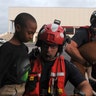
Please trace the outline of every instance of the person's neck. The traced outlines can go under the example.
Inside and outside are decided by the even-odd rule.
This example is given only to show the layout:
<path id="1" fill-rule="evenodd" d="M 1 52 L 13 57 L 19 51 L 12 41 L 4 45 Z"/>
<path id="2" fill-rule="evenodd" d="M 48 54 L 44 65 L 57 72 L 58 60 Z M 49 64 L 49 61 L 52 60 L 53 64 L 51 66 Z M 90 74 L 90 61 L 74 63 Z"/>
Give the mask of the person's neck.
<path id="1" fill-rule="evenodd" d="M 23 43 L 19 41 L 17 37 L 16 39 L 16 36 L 14 36 L 8 41 L 11 43 L 15 45 L 21 45 Z"/>

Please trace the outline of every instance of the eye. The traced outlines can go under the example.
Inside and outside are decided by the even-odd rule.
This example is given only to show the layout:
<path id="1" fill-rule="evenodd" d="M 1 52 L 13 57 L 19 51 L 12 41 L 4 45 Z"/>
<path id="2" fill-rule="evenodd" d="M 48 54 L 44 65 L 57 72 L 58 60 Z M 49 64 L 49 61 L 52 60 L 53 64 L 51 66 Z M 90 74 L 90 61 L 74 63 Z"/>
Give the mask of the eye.
<path id="1" fill-rule="evenodd" d="M 34 35 L 35 32 L 28 31 L 28 34 L 30 34 Z"/>

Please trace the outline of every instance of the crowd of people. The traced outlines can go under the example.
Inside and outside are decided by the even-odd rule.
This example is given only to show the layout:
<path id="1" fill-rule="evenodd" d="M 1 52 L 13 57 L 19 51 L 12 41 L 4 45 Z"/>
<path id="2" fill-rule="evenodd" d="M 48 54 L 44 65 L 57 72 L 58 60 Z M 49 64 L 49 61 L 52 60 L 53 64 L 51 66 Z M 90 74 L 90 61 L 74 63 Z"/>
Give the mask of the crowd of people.
<path id="1" fill-rule="evenodd" d="M 35 43 L 36 48 L 31 51 L 29 54 L 28 49 L 28 48 L 24 43 L 29 41 L 32 40 L 33 36 L 36 31 L 37 27 L 37 22 L 36 20 L 31 14 L 27 13 L 21 13 L 17 15 L 14 21 L 15 32 L 13 37 L 8 41 L 3 44 L 0 48 L 0 96 L 67 96 L 67 94 L 65 90 L 65 87 L 68 80 L 74 87 L 74 89 L 79 90 L 79 93 L 75 93 L 78 94 L 75 96 L 94 96 L 94 94 L 93 90 L 96 91 L 96 83 L 91 80 L 90 78 L 86 79 L 85 74 L 86 70 L 91 66 L 92 70 L 92 76 L 95 80 L 96 78 L 95 74 L 96 72 L 96 62 L 93 64 L 94 61 L 90 63 L 86 57 L 85 53 L 85 58 L 81 53 L 80 48 L 85 45 L 96 40 L 96 11 L 94 11 L 91 16 L 90 19 L 90 23 L 91 25 L 86 27 L 86 26 L 78 28 L 72 38 L 67 37 L 65 31 L 58 21 L 56 21 L 50 24 L 44 24 L 40 29 L 38 35 L 36 45 Z M 64 45 L 65 47 L 65 51 L 70 55 L 71 59 L 71 61 L 66 60 L 62 54 L 64 50 Z M 88 47 L 88 45 L 86 49 L 82 48 L 87 51 Z M 92 46 L 93 43 L 89 45 Z M 90 53 L 93 50 L 91 49 Z"/>

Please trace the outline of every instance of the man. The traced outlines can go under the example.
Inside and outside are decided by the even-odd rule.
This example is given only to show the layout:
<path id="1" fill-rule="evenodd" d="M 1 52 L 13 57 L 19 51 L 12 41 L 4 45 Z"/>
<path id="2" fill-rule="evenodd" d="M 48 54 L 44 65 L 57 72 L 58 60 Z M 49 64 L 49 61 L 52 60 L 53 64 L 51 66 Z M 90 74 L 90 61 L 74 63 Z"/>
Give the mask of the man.
<path id="1" fill-rule="evenodd" d="M 91 87 L 88 82 L 81 74 L 75 66 L 71 63 L 66 60 L 64 60 L 64 56 L 61 55 L 61 54 L 63 51 L 63 45 L 64 45 L 66 41 L 65 40 L 66 37 L 65 36 L 64 30 L 60 25 L 56 24 L 52 23 L 54 24 L 48 24 L 43 26 L 40 30 L 38 34 L 38 39 L 36 43 L 36 46 L 40 47 L 41 52 L 35 49 L 30 53 L 31 68 L 31 72 L 30 72 L 28 80 L 26 84 L 25 92 L 24 96 L 66 96 L 66 92 L 65 92 L 64 88 L 68 80 L 79 90 L 83 92 L 86 96 L 92 96 L 92 91 Z"/>
<path id="2" fill-rule="evenodd" d="M 28 42 L 28 41 L 32 40 L 33 36 L 33 35 L 36 31 L 37 27 L 37 23 L 35 19 L 31 14 L 27 13 L 21 13 L 17 15 L 14 21 L 15 32 L 13 37 L 7 42 L 3 44 L 0 48 L 0 96 L 22 96 L 23 93 L 25 88 L 25 83 L 27 79 L 28 75 L 28 72 L 30 68 L 30 64 L 28 54 L 28 49 L 26 45 L 25 46 L 24 42 Z"/>
<path id="3" fill-rule="evenodd" d="M 85 27 L 82 27 L 77 30 L 75 34 L 72 38 L 71 43 L 66 46 L 66 51 L 71 57 L 73 63 L 74 61 L 75 66 L 76 65 L 83 75 L 85 75 L 85 73 L 87 70 L 88 69 L 89 71 L 89 66 L 91 69 L 90 64 L 92 67 L 92 73 L 88 72 L 89 75 L 90 73 L 89 78 L 93 78 L 95 81 L 94 83 L 91 83 L 92 81 L 90 82 L 92 86 L 95 91 L 96 91 L 96 66 L 96 62 L 93 61 L 96 61 L 96 11 L 94 11 L 91 16 L 90 19 L 90 23 L 92 24 L 88 27 L 89 26 Z M 95 94 L 96 96 L 96 93 Z"/>

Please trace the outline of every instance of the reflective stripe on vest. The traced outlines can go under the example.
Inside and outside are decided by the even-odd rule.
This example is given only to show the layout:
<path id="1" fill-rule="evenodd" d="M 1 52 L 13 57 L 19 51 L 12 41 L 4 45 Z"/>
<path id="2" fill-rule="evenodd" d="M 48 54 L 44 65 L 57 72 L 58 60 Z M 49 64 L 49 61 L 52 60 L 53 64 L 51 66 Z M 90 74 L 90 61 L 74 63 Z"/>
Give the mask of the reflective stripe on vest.
<path id="1" fill-rule="evenodd" d="M 58 76 L 65 76 L 65 73 L 64 72 L 60 72 L 54 73 L 53 72 L 49 75 L 53 77 Z"/>

